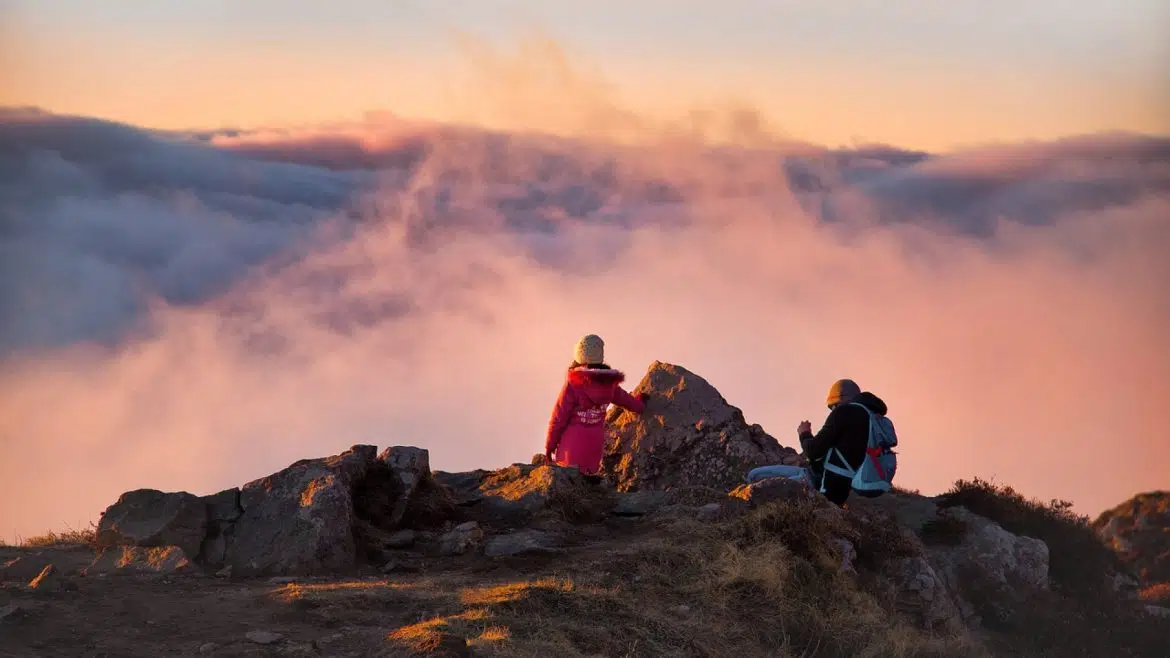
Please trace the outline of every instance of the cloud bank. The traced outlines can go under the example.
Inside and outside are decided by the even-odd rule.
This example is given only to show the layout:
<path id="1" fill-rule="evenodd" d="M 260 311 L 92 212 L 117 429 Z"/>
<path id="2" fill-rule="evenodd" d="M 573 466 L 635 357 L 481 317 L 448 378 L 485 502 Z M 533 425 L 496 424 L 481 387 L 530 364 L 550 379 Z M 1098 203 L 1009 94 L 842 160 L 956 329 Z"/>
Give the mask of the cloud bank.
<path id="1" fill-rule="evenodd" d="M 1168 486 L 1170 453 L 1161 408 L 1170 396 L 1170 294 L 1170 138 L 1099 134 L 1050 143 L 1001 145 L 943 156 L 883 146 L 828 149 L 772 141 L 723 146 L 670 133 L 627 144 L 400 122 L 388 117 L 306 133 L 161 134 L 98 120 L 13 109 L 0 114 L 0 509 L 0 536 L 9 539 L 91 520 L 122 491 L 142 487 L 209 493 L 360 442 L 427 446 L 435 468 L 458 470 L 524 461 L 540 449 L 549 412 L 576 338 L 592 331 L 606 338 L 608 359 L 636 380 L 654 358 L 679 363 L 701 374 L 787 446 L 800 420 L 822 421 L 826 386 L 837 377 L 852 377 L 887 401 L 902 438 L 900 484 L 938 492 L 959 477 L 992 477 L 1035 496 L 1068 498 L 1091 514 L 1139 490 Z"/>

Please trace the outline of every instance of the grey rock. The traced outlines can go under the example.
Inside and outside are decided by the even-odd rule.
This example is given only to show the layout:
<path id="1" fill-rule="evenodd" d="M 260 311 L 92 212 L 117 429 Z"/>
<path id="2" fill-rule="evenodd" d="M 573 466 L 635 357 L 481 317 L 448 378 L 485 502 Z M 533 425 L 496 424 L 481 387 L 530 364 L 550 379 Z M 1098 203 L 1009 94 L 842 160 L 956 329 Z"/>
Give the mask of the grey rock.
<path id="1" fill-rule="evenodd" d="M 227 548 L 226 564 L 232 567 L 234 576 L 281 575 L 302 575 L 350 570 L 356 566 L 358 552 L 353 530 L 356 521 L 352 491 L 376 459 L 376 446 L 358 445 L 339 455 L 319 459 L 301 460 L 272 475 L 246 484 L 241 491 L 242 516 L 234 523 L 232 540 Z"/>
<path id="2" fill-rule="evenodd" d="M 104 511 L 97 529 L 97 544 L 103 548 L 122 545 L 147 547 L 168 546 L 178 546 L 188 555 L 197 555 L 207 531 L 207 505 L 202 499 L 187 492 L 164 492 L 152 489 L 140 489 L 123 493 L 116 502 Z"/>
<path id="3" fill-rule="evenodd" d="M 404 529 L 390 534 L 386 539 L 385 545 L 389 548 L 393 548 L 397 549 L 410 547 L 415 543 L 417 534 L 414 530 Z"/>
<path id="4" fill-rule="evenodd" d="M 430 478 L 429 453 L 426 449 L 410 446 L 392 446 L 383 451 L 377 458 L 388 466 L 396 477 L 398 486 L 397 499 L 390 514 L 389 522 L 392 526 L 400 523 L 405 515 L 414 493 L 422 483 Z"/>
<path id="5" fill-rule="evenodd" d="M 484 555 L 490 557 L 510 556 L 529 553 L 543 553 L 555 551 L 563 543 L 560 537 L 549 533 L 536 530 L 523 530 L 507 534 L 494 536 L 488 539 L 484 547 Z"/>
<path id="6" fill-rule="evenodd" d="M 810 500 L 816 496 L 815 492 L 802 482 L 788 478 L 776 477 L 757 481 L 751 484 L 744 484 L 737 487 L 729 493 L 730 497 L 746 501 L 753 508 L 765 503 L 777 501 Z"/>
<path id="7" fill-rule="evenodd" d="M 439 539 L 438 553 L 445 556 L 460 555 L 464 553 L 483 539 L 484 533 L 477 522 L 472 521 L 458 525 Z"/>
<path id="8" fill-rule="evenodd" d="M 87 576 L 116 573 L 179 573 L 192 570 L 192 563 L 182 549 L 176 546 L 154 547 L 116 546 L 101 550 L 84 572 Z"/>
<path id="9" fill-rule="evenodd" d="M 665 491 L 646 490 L 623 493 L 618 495 L 616 504 L 613 510 L 613 514 L 621 516 L 643 516 L 652 512 L 667 503 L 669 497 Z"/>
<path id="10" fill-rule="evenodd" d="M 743 482 L 744 475 L 753 467 L 783 463 L 797 452 L 782 446 L 758 425 L 747 423 L 740 409 L 733 406 L 705 379 L 679 366 L 655 361 L 632 392 L 636 395 L 643 392 L 651 393 L 646 410 L 640 415 L 614 407 L 607 418 L 608 442 L 602 467 L 620 492 L 694 485 L 702 485 L 726 490 Z"/>

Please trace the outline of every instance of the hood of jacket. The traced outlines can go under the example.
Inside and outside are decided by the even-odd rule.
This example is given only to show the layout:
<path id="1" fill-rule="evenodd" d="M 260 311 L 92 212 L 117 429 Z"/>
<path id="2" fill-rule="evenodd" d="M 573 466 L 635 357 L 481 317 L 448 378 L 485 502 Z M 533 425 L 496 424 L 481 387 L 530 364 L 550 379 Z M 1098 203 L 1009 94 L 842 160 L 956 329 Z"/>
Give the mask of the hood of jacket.
<path id="1" fill-rule="evenodd" d="M 864 391 L 850 401 L 852 403 L 858 403 L 865 407 L 871 411 L 880 415 L 887 415 L 888 409 L 884 401 L 869 391 Z"/>
<path id="2" fill-rule="evenodd" d="M 579 367 L 571 368 L 568 372 L 568 380 L 572 383 L 581 386 L 589 386 L 593 385 L 610 386 L 622 383 L 625 379 L 624 373 L 618 370 L 606 367 Z"/>

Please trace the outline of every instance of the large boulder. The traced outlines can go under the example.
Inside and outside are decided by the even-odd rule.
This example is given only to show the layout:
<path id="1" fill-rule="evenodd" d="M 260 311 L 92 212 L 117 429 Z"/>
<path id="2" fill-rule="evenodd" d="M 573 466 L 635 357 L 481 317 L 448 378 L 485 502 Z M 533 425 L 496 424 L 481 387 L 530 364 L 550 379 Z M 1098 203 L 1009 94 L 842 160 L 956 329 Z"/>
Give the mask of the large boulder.
<path id="1" fill-rule="evenodd" d="M 866 520 L 870 528 L 883 527 L 895 532 L 914 547 L 915 556 L 886 565 L 885 574 L 895 583 L 898 605 L 914 611 L 914 615 L 927 626 L 951 626 L 955 614 L 969 626 L 978 626 L 981 614 L 1009 615 L 1019 606 L 1027 604 L 1037 592 L 1049 589 L 1049 549 L 1043 540 L 1013 534 L 998 524 L 959 506 L 940 508 L 935 499 L 906 494 L 887 494 L 875 499 L 850 499 L 850 514 Z M 946 596 L 947 602 L 938 602 L 938 596 Z"/>
<path id="2" fill-rule="evenodd" d="M 453 499 L 463 510 L 465 514 L 488 526 L 513 526 L 526 523 L 539 514 L 550 512 L 560 513 L 569 520 L 594 520 L 609 512 L 616 502 L 610 491 L 587 482 L 575 467 L 561 467 L 554 464 L 531 465 L 518 463 L 495 471 L 475 471 L 463 473 L 435 472 L 435 480 L 446 487 Z"/>
<path id="3" fill-rule="evenodd" d="M 192 559 L 198 555 L 207 532 L 208 512 L 205 500 L 186 492 L 164 492 L 152 489 L 139 489 L 123 493 L 117 501 L 103 512 L 96 533 L 98 547 L 129 546 L 151 547 L 176 546 Z"/>
<path id="4" fill-rule="evenodd" d="M 240 494 L 241 517 L 233 524 L 224 562 L 232 568 L 232 576 L 281 575 L 297 575 L 346 571 L 356 566 L 359 557 L 354 530 L 356 518 L 352 492 L 376 461 L 377 449 L 371 445 L 356 445 L 342 454 L 325 458 L 301 460 L 276 473 L 243 485 Z"/>
<path id="5" fill-rule="evenodd" d="M 679 366 L 655 361 L 632 393 L 650 393 L 646 410 L 640 415 L 614 407 L 608 416 L 608 442 L 603 467 L 620 492 L 697 485 L 728 489 L 744 482 L 746 472 L 757 466 L 800 461 L 796 451 L 782 446 L 758 425 L 748 425 L 740 408 L 732 406 L 707 380 Z"/>
<path id="6" fill-rule="evenodd" d="M 1141 586 L 1152 587 L 1162 583 L 1170 583 L 1170 491 L 1156 491 L 1139 494 L 1119 505 L 1102 513 L 1092 524 L 1098 534 L 1136 574 Z"/>

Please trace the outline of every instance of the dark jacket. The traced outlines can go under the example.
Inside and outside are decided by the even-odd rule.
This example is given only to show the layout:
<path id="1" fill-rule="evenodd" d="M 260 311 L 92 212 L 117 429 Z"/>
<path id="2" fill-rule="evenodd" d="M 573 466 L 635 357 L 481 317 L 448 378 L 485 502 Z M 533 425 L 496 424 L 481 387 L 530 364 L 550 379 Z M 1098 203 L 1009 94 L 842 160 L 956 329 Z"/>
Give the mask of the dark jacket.
<path id="1" fill-rule="evenodd" d="M 838 448 L 852 469 L 859 468 L 864 458 L 869 435 L 869 415 L 859 407 L 847 403 L 839 405 L 830 412 L 822 428 L 814 436 L 810 431 L 800 435 L 801 447 L 810 464 L 810 470 L 815 485 L 820 489 L 821 477 L 825 477 L 825 496 L 833 503 L 843 506 L 851 490 L 851 479 L 832 473 L 824 473 L 823 461 L 833 448 Z M 851 401 L 862 405 L 877 414 L 884 415 L 888 412 L 886 404 L 871 392 L 862 392 Z M 840 464 L 835 452 L 832 456 L 833 464 Z"/>

